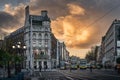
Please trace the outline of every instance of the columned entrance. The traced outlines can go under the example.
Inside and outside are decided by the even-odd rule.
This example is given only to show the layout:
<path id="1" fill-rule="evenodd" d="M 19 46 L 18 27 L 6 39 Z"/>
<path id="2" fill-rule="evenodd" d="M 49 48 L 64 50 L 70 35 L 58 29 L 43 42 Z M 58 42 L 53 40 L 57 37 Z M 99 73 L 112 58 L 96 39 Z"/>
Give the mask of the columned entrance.
<path id="1" fill-rule="evenodd" d="M 34 61 L 34 69 L 39 69 L 39 66 L 42 66 L 42 69 L 51 69 L 51 64 L 49 60 L 38 60 Z"/>

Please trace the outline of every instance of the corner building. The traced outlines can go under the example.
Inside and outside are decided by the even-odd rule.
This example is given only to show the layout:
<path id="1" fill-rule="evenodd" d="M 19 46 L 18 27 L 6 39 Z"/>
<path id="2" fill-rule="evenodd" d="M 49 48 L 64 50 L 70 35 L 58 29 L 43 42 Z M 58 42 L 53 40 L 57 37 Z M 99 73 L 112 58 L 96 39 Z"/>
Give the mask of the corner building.
<path id="1" fill-rule="evenodd" d="M 48 68 L 51 69 L 52 66 L 51 65 L 52 60 L 51 57 L 51 34 L 50 21 L 51 23 L 50 19 L 47 14 L 47 11 L 43 10 L 45 11 L 41 11 L 41 15 L 40 16 L 38 15 L 39 16 L 35 15 L 30 15 L 29 12 L 29 6 L 27 6 L 25 10 L 26 17 L 25 19 L 24 34 L 24 41 L 27 47 L 26 54 L 27 58 L 26 63 L 26 68 L 37 68 L 35 69 L 39 68 L 40 64 L 41 65 L 43 69 L 46 64 Z"/>
<path id="2" fill-rule="evenodd" d="M 66 48 L 65 45 L 60 47 L 60 43 L 61 44 L 56 38 L 52 32 L 51 30 L 50 23 L 51 23 L 50 19 L 47 14 L 47 11 L 45 10 L 41 11 L 41 15 L 30 15 L 29 11 L 29 7 L 28 5 L 25 9 L 25 22 L 24 26 L 11 33 L 9 34 L 11 35 L 6 36 L 5 39 L 6 46 L 6 50 L 11 53 L 17 53 L 17 51 L 11 47 L 14 45 L 17 45 L 18 42 L 21 42 L 21 45 L 25 45 L 26 47 L 25 51 L 22 50 L 20 51 L 24 58 L 25 58 L 23 68 L 32 69 L 38 69 L 41 64 L 42 68 L 44 68 L 47 64 L 47 68 L 50 69 L 57 68 L 60 64 L 61 57 L 64 56 L 65 57 L 69 57 L 69 55 L 65 56 L 65 52 L 63 56 L 63 49 L 64 51 L 65 49 L 67 53 L 68 52 Z M 62 54 L 62 56 L 60 55 Z"/>

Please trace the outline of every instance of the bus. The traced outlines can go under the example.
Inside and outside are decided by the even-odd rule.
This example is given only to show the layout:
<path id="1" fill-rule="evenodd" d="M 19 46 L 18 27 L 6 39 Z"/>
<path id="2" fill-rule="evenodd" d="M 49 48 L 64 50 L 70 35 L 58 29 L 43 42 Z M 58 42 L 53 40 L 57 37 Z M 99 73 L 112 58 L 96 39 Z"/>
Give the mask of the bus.
<path id="1" fill-rule="evenodd" d="M 76 60 L 72 60 L 71 63 L 70 67 L 72 68 L 70 69 L 77 69 L 78 68 L 77 65 L 77 61 Z"/>
<path id="2" fill-rule="evenodd" d="M 79 68 L 82 69 L 87 69 L 87 60 L 85 59 L 80 59 Z"/>
<path id="3" fill-rule="evenodd" d="M 60 69 L 63 70 L 71 68 L 70 67 L 70 63 L 63 61 L 61 61 L 60 64 Z"/>
<path id="4" fill-rule="evenodd" d="M 62 61 L 60 63 L 60 69 L 64 70 L 65 68 L 65 63 L 66 62 Z"/>

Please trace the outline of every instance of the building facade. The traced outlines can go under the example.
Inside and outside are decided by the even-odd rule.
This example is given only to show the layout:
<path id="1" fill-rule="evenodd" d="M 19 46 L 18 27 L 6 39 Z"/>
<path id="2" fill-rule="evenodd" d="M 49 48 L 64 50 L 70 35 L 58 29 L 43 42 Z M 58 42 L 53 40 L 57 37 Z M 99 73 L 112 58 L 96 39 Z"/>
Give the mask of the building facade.
<path id="1" fill-rule="evenodd" d="M 58 56 L 57 51 L 57 40 L 54 35 L 55 34 L 51 34 L 51 57 L 52 63 L 51 61 L 52 68 L 56 68 L 57 66 L 57 54 Z"/>
<path id="2" fill-rule="evenodd" d="M 52 50 L 51 46 L 52 48 L 51 38 L 51 34 L 50 21 L 51 23 L 50 19 L 47 14 L 47 11 L 43 10 L 45 11 L 41 11 L 41 15 L 30 15 L 29 12 L 29 6 L 27 6 L 26 9 L 26 13 L 25 26 L 24 26 L 25 28 L 24 35 L 25 33 L 24 37 L 24 41 L 28 49 L 26 50 L 26 54 L 28 58 L 27 59 L 27 67 L 31 66 L 29 67 L 32 68 L 39 68 L 40 64 L 41 65 L 43 69 L 47 64 L 47 67 L 51 69 L 52 68 L 51 63 L 52 65 L 52 54 L 51 56 L 52 51 L 50 50 Z"/>
<path id="3" fill-rule="evenodd" d="M 65 43 L 64 45 L 58 41 L 54 35 L 51 30 L 50 24 L 51 24 L 50 18 L 48 17 L 47 12 L 46 10 L 41 11 L 41 15 L 31 15 L 29 12 L 29 7 L 28 5 L 25 9 L 25 22 L 24 26 L 11 33 L 11 34 L 5 37 L 6 47 L 7 51 L 11 52 L 13 51 L 12 46 L 17 44 L 17 42 L 20 42 L 22 47 L 22 45 L 23 45 L 27 46 L 26 47 L 25 51 L 21 52 L 22 53 L 26 53 L 24 54 L 25 60 L 25 68 L 30 69 L 38 69 L 41 65 L 43 69 L 46 65 L 48 69 L 50 69 L 55 68 L 60 65 L 60 60 L 61 60 L 67 56 L 68 56 L 68 52 L 65 46 Z M 14 53 L 16 53 L 15 51 Z"/>
<path id="4" fill-rule="evenodd" d="M 102 62 L 104 66 L 111 66 L 111 67 L 115 65 L 116 63 L 116 58 L 120 57 L 120 20 L 114 20 L 112 24 L 106 33 L 102 44 L 102 51 L 105 51 L 101 54 L 104 54 Z"/>
<path id="5" fill-rule="evenodd" d="M 100 55 L 101 53 L 101 46 L 98 46 L 97 54 L 96 58 L 96 62 L 99 63 L 101 63 Z"/>

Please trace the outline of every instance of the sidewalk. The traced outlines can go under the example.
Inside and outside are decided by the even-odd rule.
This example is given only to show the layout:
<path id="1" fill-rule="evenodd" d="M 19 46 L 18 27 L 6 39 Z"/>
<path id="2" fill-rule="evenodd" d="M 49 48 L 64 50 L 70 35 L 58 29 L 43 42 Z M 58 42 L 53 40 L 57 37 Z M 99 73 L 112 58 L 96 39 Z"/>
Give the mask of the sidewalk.
<path id="1" fill-rule="evenodd" d="M 56 69 L 45 69 L 47 70 L 42 69 L 40 73 L 39 70 L 40 69 L 35 69 L 37 70 L 34 70 L 32 75 L 31 76 L 29 72 L 28 71 L 27 75 L 24 76 L 24 79 L 27 80 L 42 80 L 42 76 L 41 73 L 44 72 L 55 71 L 59 71 Z"/>
<path id="2" fill-rule="evenodd" d="M 58 69 L 45 69 L 47 70 L 42 69 L 41 71 L 58 71 Z M 39 69 L 35 69 L 34 71 L 39 71 Z"/>

